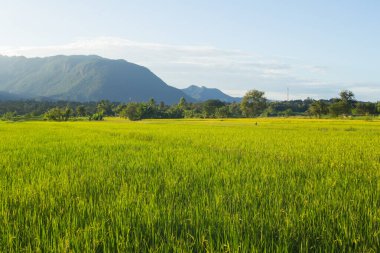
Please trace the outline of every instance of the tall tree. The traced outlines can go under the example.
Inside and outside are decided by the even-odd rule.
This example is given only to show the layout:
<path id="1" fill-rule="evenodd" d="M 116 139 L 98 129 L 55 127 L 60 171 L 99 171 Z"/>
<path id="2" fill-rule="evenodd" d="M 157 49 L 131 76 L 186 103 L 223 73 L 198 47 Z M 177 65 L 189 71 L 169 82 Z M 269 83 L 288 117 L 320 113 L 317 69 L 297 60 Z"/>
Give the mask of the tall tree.
<path id="1" fill-rule="evenodd" d="M 340 97 L 341 101 L 343 101 L 345 103 L 353 103 L 355 101 L 355 97 L 353 92 L 348 90 L 344 90 L 340 92 Z"/>
<path id="2" fill-rule="evenodd" d="M 348 90 L 345 90 L 340 92 L 340 99 L 343 105 L 344 113 L 345 114 L 351 114 L 355 103 L 356 102 L 355 97 L 353 92 Z"/>
<path id="3" fill-rule="evenodd" d="M 154 98 L 150 98 L 149 103 L 148 101 L 148 105 L 152 107 L 156 107 L 156 100 L 155 102 Z"/>
<path id="4" fill-rule="evenodd" d="M 183 97 L 181 97 L 179 101 L 178 106 L 180 109 L 185 110 L 187 105 L 187 102 L 185 98 Z"/>
<path id="5" fill-rule="evenodd" d="M 249 117 L 256 117 L 260 115 L 265 110 L 267 102 L 267 100 L 264 96 L 265 93 L 261 91 L 255 90 L 249 90 L 245 95 L 242 100 L 241 105 L 241 109 L 243 113 L 244 116 Z"/>
<path id="6" fill-rule="evenodd" d="M 340 98 L 338 99 L 334 99 L 332 103 L 329 107 L 329 111 L 332 116 L 347 115 L 348 115 L 352 114 L 352 110 L 356 101 L 355 100 L 354 93 L 348 90 L 344 90 L 340 92 Z"/>

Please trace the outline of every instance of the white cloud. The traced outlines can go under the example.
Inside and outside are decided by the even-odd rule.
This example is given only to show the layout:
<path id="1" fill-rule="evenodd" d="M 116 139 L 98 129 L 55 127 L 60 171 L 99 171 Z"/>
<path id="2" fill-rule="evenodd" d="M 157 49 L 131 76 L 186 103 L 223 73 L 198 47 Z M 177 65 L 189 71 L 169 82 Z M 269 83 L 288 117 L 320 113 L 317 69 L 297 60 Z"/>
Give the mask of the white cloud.
<path id="1" fill-rule="evenodd" d="M 234 97 L 240 97 L 244 96 L 244 94 L 248 91 L 246 90 L 241 90 L 237 89 L 237 90 L 226 89 L 222 89 L 222 93 L 223 92 L 230 95 Z"/>
<path id="2" fill-rule="evenodd" d="M 356 86 L 353 86 L 347 89 L 353 91 L 356 97 L 357 98 L 361 100 L 368 101 L 376 101 L 374 100 L 380 101 L 380 85 L 372 84 L 356 84 Z M 375 97 L 375 100 L 372 98 Z"/>

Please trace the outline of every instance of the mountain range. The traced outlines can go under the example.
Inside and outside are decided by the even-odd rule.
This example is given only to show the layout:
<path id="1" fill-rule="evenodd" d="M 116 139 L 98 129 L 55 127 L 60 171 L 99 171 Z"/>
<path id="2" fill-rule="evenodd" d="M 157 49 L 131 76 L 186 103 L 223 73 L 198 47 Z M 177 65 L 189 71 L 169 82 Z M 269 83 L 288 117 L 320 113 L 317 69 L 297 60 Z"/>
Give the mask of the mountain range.
<path id="1" fill-rule="evenodd" d="M 0 100 L 6 100 L 44 98 L 56 100 L 84 101 L 98 101 L 104 99 L 116 102 L 143 102 L 153 98 L 158 102 L 162 101 L 168 104 L 177 103 L 182 96 L 189 102 L 203 101 L 209 99 L 219 99 L 230 103 L 235 99 L 221 92 L 220 90 L 194 86 L 181 90 L 167 84 L 147 68 L 124 60 L 112 60 L 93 55 L 89 56 L 56 56 L 40 58 L 27 58 L 22 56 L 10 57 L 0 55 Z"/>

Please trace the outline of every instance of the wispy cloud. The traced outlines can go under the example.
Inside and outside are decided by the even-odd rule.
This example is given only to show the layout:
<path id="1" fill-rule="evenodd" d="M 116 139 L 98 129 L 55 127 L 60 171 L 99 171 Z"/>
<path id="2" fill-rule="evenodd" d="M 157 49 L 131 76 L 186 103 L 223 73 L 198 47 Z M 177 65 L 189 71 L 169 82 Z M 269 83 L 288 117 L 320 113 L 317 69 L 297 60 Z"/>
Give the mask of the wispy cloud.
<path id="1" fill-rule="evenodd" d="M 155 43 L 138 42 L 122 38 L 108 37 L 101 37 L 92 39 L 80 39 L 74 42 L 66 44 L 38 47 L 0 48 L 0 54 L 9 55 L 21 55 L 29 57 L 39 57 L 56 55 L 60 54 L 67 55 L 77 54 L 84 55 L 96 54 L 105 57 L 115 59 L 122 59 L 146 66 L 171 85 L 181 88 L 193 84 L 219 88 L 233 95 L 243 95 L 246 90 L 253 89 L 260 89 L 267 92 L 267 96 L 273 99 L 284 99 L 286 95 L 286 88 L 290 86 L 292 98 L 304 98 L 308 96 L 316 98 L 330 97 L 346 87 L 337 83 L 328 82 L 324 76 L 328 74 L 330 70 L 327 66 L 300 63 L 295 59 L 276 57 L 269 57 L 239 50 L 228 50 L 216 48 L 211 46 L 193 45 L 174 45 Z M 375 84 L 370 85 L 352 84 L 353 90 L 358 92 L 359 96 L 370 99 L 376 99 L 370 94 L 379 91 Z"/>

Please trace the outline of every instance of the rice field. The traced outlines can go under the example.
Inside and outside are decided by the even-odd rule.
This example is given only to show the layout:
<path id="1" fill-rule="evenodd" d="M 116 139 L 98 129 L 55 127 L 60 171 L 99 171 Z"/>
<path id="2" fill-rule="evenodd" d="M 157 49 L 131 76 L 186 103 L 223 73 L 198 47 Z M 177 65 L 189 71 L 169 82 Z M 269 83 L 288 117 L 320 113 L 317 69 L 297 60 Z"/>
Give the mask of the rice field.
<path id="1" fill-rule="evenodd" d="M 138 122 L 110 118 L 103 122 L 0 122 L 0 252 L 348 252 L 380 252 L 380 121 L 288 119 L 219 120 L 146 120 Z"/>

